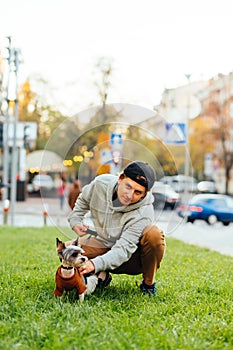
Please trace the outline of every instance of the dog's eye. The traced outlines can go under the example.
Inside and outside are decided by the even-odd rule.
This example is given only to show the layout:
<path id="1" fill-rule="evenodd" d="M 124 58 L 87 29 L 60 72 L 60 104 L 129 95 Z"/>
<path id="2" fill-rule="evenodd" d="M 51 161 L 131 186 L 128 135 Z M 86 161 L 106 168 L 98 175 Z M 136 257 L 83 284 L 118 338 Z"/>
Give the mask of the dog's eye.
<path id="1" fill-rule="evenodd" d="M 72 255 L 72 257 L 77 257 L 78 253 L 76 252 L 75 251 Z"/>

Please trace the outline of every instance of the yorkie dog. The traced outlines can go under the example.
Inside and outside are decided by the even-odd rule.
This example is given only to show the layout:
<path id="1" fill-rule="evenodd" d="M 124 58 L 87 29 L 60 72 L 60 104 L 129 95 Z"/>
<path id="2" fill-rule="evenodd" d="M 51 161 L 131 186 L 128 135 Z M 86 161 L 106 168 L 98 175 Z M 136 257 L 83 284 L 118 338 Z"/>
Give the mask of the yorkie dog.
<path id="1" fill-rule="evenodd" d="M 95 275 L 91 275 L 87 277 L 81 276 L 78 269 L 88 258 L 83 255 L 84 251 L 78 244 L 78 240 L 75 241 L 70 245 L 66 247 L 64 243 L 57 238 L 56 240 L 57 246 L 57 251 L 61 264 L 58 268 L 55 275 L 56 287 L 53 293 L 57 296 L 62 296 L 64 291 L 68 291 L 76 289 L 79 300 L 82 301 L 84 300 L 84 296 L 93 293 L 98 283 L 98 277 Z"/>

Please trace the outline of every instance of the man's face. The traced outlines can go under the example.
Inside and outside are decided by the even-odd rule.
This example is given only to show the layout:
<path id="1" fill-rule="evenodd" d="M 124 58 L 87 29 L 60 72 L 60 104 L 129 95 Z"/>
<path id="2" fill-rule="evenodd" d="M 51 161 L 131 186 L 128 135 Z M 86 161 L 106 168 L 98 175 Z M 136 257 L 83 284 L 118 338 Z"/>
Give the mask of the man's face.
<path id="1" fill-rule="evenodd" d="M 139 184 L 131 179 L 127 177 L 122 178 L 120 176 L 118 179 L 118 188 L 117 193 L 118 199 L 122 205 L 127 205 L 132 204 L 137 202 L 143 197 L 146 195 L 146 191 L 145 187 Z"/>

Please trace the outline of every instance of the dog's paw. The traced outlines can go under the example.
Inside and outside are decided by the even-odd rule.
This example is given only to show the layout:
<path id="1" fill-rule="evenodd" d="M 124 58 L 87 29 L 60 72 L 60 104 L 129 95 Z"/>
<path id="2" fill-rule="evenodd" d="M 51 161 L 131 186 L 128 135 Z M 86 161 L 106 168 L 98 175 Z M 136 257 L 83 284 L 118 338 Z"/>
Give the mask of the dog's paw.
<path id="1" fill-rule="evenodd" d="M 84 301 L 84 295 L 86 294 L 83 293 L 81 294 L 79 294 L 79 301 L 82 302 Z"/>

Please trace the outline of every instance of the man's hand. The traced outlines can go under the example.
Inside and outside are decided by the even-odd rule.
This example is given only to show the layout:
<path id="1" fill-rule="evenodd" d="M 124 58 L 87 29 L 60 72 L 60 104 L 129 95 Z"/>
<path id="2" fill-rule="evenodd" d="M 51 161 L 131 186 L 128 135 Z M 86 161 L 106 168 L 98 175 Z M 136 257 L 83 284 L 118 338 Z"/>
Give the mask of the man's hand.
<path id="1" fill-rule="evenodd" d="M 82 224 L 78 224 L 74 226 L 73 229 L 77 234 L 79 237 L 80 235 L 80 237 L 85 235 L 87 230 L 89 226 Z"/>
<path id="2" fill-rule="evenodd" d="M 93 262 L 89 260 L 83 264 L 79 269 L 80 274 L 83 275 L 90 273 L 94 271 L 95 271 L 95 267 L 93 263 L 91 263 Z"/>

